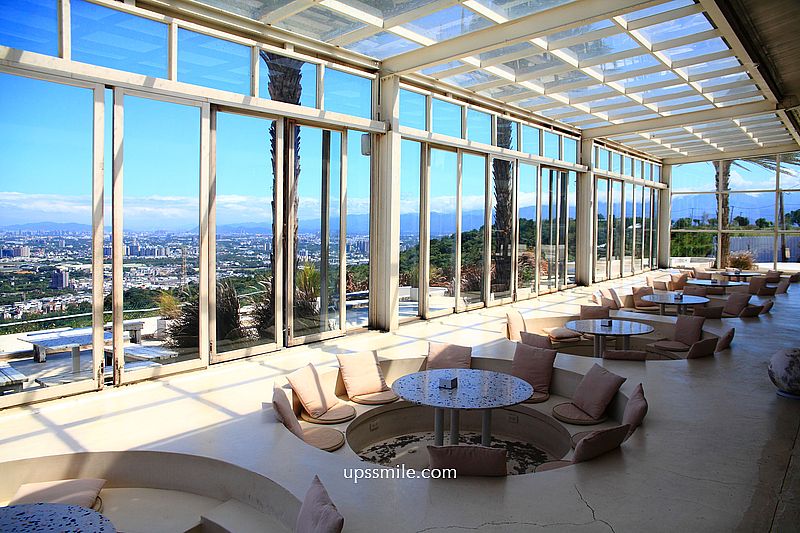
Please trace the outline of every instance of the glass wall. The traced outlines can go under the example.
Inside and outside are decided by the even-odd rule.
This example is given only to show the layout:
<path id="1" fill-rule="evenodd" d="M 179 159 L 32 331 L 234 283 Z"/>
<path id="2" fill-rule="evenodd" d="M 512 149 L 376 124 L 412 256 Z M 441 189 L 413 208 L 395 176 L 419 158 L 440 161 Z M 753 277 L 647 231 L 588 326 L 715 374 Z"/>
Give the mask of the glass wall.
<path id="1" fill-rule="evenodd" d="M 420 195 L 423 144 L 408 140 L 402 140 L 401 145 L 400 206 L 400 254 L 399 277 L 399 305 L 400 319 L 414 317 L 419 314 L 420 262 Z"/>
<path id="2" fill-rule="evenodd" d="M 622 209 L 622 194 L 623 186 L 622 182 L 616 181 L 612 181 L 611 192 L 611 224 L 612 240 L 609 276 L 611 278 L 617 278 L 621 276 L 622 272 L 623 251 L 624 237 L 624 223 Z"/>
<path id="3" fill-rule="evenodd" d="M 556 256 L 558 219 L 557 214 L 557 189 L 554 190 L 553 170 L 543 168 L 541 182 L 541 205 L 540 209 L 541 231 L 541 250 L 542 258 L 539 270 L 539 293 L 545 293 L 556 289 Z"/>
<path id="4" fill-rule="evenodd" d="M 432 313 L 455 309 L 456 246 L 455 242 L 457 219 L 457 177 L 458 169 L 456 152 L 437 149 L 430 149 L 429 200 L 430 211 L 429 226 L 429 265 L 428 288 L 428 311 Z"/>
<path id="5" fill-rule="evenodd" d="M 519 179 L 517 208 L 518 224 L 518 236 L 517 255 L 518 259 L 517 276 L 517 294 L 518 298 L 536 295 L 536 277 L 539 264 L 541 260 L 538 250 L 537 196 L 538 180 L 538 168 L 532 164 L 521 163 L 519 167 Z"/>
<path id="6" fill-rule="evenodd" d="M 635 233 L 634 230 L 636 222 L 635 213 L 635 206 L 634 189 L 633 184 L 629 182 L 625 184 L 625 199 L 624 232 L 625 236 L 624 247 L 623 275 L 629 275 L 633 273 L 633 259 L 634 237 Z"/>
<path id="7" fill-rule="evenodd" d="M 513 203 L 514 177 L 514 163 L 508 160 L 494 158 L 492 162 L 492 181 L 493 187 L 492 210 L 491 243 L 491 271 L 490 298 L 493 300 L 511 297 L 512 264 L 514 216 Z"/>
<path id="8" fill-rule="evenodd" d="M 368 323 L 370 280 L 369 258 L 370 254 L 370 202 L 371 180 L 371 158 L 362 151 L 362 139 L 365 134 L 359 131 L 349 130 L 347 138 L 347 176 L 346 215 L 346 287 L 346 328 L 366 327 Z"/>
<path id="9" fill-rule="evenodd" d="M 483 302 L 483 291 L 485 276 L 485 240 L 486 226 L 485 222 L 486 210 L 486 157 L 469 153 L 462 153 L 461 217 L 460 252 L 461 256 L 460 271 L 460 294 L 459 309 Z"/>
<path id="10" fill-rule="evenodd" d="M 608 180 L 599 178 L 596 181 L 595 203 L 596 207 L 595 235 L 596 235 L 594 280 L 597 282 L 607 279 L 609 262 L 608 257 L 610 247 L 609 230 L 609 205 L 608 197 L 609 191 L 608 184 Z"/>

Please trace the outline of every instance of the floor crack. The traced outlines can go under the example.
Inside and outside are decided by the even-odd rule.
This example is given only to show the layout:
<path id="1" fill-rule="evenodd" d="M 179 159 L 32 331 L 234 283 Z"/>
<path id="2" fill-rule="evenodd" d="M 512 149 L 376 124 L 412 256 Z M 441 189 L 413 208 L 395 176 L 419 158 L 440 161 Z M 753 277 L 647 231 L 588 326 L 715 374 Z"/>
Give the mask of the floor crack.
<path id="1" fill-rule="evenodd" d="M 596 518 L 596 513 L 594 509 L 583 496 L 579 489 L 575 484 L 574 487 L 581 500 L 585 505 L 591 512 L 593 521 L 598 521 L 604 524 L 610 528 L 613 533 L 615 533 L 615 529 L 611 524 L 604 520 Z"/>

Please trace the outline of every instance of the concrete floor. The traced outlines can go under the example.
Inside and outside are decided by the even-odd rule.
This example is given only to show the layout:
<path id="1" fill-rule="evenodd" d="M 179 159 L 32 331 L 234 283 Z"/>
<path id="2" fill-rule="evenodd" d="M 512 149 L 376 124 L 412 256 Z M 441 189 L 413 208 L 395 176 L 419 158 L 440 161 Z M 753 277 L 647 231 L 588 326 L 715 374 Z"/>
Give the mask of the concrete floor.
<path id="1" fill-rule="evenodd" d="M 729 319 L 706 328 L 717 333 L 733 325 L 737 329 L 732 349 L 709 359 L 637 362 L 607 361 L 603 365 L 628 379 L 622 390 L 629 394 L 641 381 L 651 407 L 643 426 L 618 450 L 590 462 L 549 472 L 498 479 L 463 478 L 456 480 L 363 480 L 357 484 L 343 476 L 345 469 L 363 466 L 351 452 L 324 453 L 301 443 L 260 406 L 271 398 L 272 379 L 309 362 L 335 368 L 335 354 L 373 348 L 384 358 L 423 355 L 427 339 L 473 345 L 475 355 L 511 358 L 515 346 L 503 338 L 505 307 L 496 307 L 403 326 L 395 335 L 369 332 L 274 354 L 217 365 L 206 370 L 0 412 L 0 461 L 80 451 L 148 449 L 198 454 L 227 461 L 268 476 L 302 498 L 314 474 L 319 475 L 346 520 L 345 531 L 481 531 L 494 532 L 547 530 L 552 531 L 797 531 L 800 523 L 800 402 L 778 397 L 765 371 L 770 354 L 783 347 L 797 346 L 800 287 L 793 286 L 787 295 L 778 296 L 772 313 L 760 319 Z M 592 291 L 586 287 L 512 305 L 526 316 L 575 313 Z M 595 360 L 559 354 L 556 366 L 585 373 Z M 635 278 L 606 285 L 634 284 Z"/>

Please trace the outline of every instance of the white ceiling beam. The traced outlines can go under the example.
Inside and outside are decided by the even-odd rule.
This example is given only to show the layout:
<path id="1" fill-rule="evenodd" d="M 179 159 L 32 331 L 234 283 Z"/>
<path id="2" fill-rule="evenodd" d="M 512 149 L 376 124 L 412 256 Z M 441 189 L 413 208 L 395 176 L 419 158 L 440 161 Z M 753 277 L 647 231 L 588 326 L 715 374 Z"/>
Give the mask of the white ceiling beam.
<path id="1" fill-rule="evenodd" d="M 547 40 L 547 50 L 563 49 L 573 46 L 616 35 L 623 33 L 621 29 L 615 26 L 609 26 L 611 27 L 604 28 L 551 41 Z"/>
<path id="2" fill-rule="evenodd" d="M 609 90 L 602 93 L 595 93 L 579 97 L 569 99 L 569 104 L 571 105 L 598 101 L 619 96 L 618 92 L 613 90 Z M 627 102 L 627 105 L 630 105 L 630 102 Z"/>
<path id="3" fill-rule="evenodd" d="M 655 52 L 688 45 L 707 40 L 720 36 L 720 32 L 715 29 L 713 29 L 684 36 L 651 44 L 651 50 Z"/>
<path id="4" fill-rule="evenodd" d="M 499 48 L 538 37 L 543 37 L 561 31 L 618 15 L 636 8 L 662 3 L 663 0 L 648 1 L 638 0 L 586 0 L 561 5 L 556 7 L 440 42 L 427 47 L 402 53 L 384 60 L 382 66 L 384 75 L 392 73 L 400 74 L 418 70 L 425 67 L 448 62 L 461 57 Z"/>
<path id="5" fill-rule="evenodd" d="M 611 82 L 634 78 L 664 71 L 665 69 L 663 65 L 655 65 L 643 68 L 626 72 L 613 73 L 608 75 L 604 75 L 604 82 Z"/>
<path id="6" fill-rule="evenodd" d="M 682 85 L 686 82 L 679 78 L 669 80 L 665 80 L 641 85 L 629 86 L 625 88 L 625 93 L 630 94 L 641 93 L 661 88 L 665 88 L 675 86 Z"/>
<path id="7" fill-rule="evenodd" d="M 727 58 L 731 57 L 735 57 L 735 53 L 729 49 L 679 60 L 672 61 L 672 68 L 677 69 L 695 65 Z"/>
<path id="8" fill-rule="evenodd" d="M 731 106 L 668 116 L 659 118 L 632 122 L 604 127 L 584 130 L 583 139 L 590 139 L 613 136 L 633 132 L 643 132 L 695 124 L 700 124 L 730 118 L 735 118 L 749 116 L 771 111 L 775 111 L 775 103 L 765 101 Z"/>
<path id="9" fill-rule="evenodd" d="M 786 144 L 748 150 L 733 151 L 725 153 L 725 159 L 736 159 L 778 154 L 781 153 L 795 151 L 800 148 L 797 144 L 789 143 Z M 719 159 L 719 152 L 716 152 L 703 155 L 696 155 L 685 157 L 667 157 L 663 159 L 662 164 L 681 164 L 710 161 Z"/>
<path id="10" fill-rule="evenodd" d="M 732 82 L 724 83 L 716 85 L 710 85 L 702 86 L 702 92 L 707 93 L 712 93 L 720 91 L 743 87 L 748 86 L 756 86 L 755 81 L 749 78 L 748 79 L 740 80 Z"/>
<path id="11" fill-rule="evenodd" d="M 287 3 L 259 17 L 260 21 L 265 24 L 275 24 L 307 9 L 311 7 L 316 3 L 315 0 L 292 0 Z"/>
<path id="12" fill-rule="evenodd" d="M 535 80 L 568 72 L 576 69 L 573 66 L 565 63 L 559 63 L 561 64 L 530 72 L 516 77 L 517 81 L 519 82 Z"/>
<path id="13" fill-rule="evenodd" d="M 763 96 L 763 94 L 760 90 L 756 89 L 756 90 L 743 93 L 727 95 L 725 96 L 715 97 L 714 100 L 715 103 L 720 103 L 739 100 L 756 96 Z"/>
<path id="14" fill-rule="evenodd" d="M 654 103 L 692 96 L 698 93 L 693 89 L 686 90 L 655 96 L 647 98 L 643 98 L 642 103 Z"/>
<path id="15" fill-rule="evenodd" d="M 592 78 L 566 83 L 560 83 L 556 82 L 556 84 L 549 87 L 545 86 L 545 95 L 552 95 L 564 93 L 576 89 L 594 86 L 599 84 L 599 82 Z"/>
<path id="16" fill-rule="evenodd" d="M 631 30 L 635 30 L 671 21 L 697 13 L 702 12 L 702 7 L 698 4 L 693 4 L 687 6 L 656 14 L 626 22 L 626 29 Z"/>
<path id="17" fill-rule="evenodd" d="M 587 68 L 613 62 L 619 61 L 630 58 L 644 55 L 646 52 L 638 48 L 631 49 L 614 53 L 581 60 L 577 65 L 581 68 Z"/>
<path id="18" fill-rule="evenodd" d="M 691 82 L 701 81 L 707 79 L 716 78 L 739 73 L 745 72 L 745 67 L 741 66 L 732 67 L 699 73 L 688 76 L 688 81 Z"/>

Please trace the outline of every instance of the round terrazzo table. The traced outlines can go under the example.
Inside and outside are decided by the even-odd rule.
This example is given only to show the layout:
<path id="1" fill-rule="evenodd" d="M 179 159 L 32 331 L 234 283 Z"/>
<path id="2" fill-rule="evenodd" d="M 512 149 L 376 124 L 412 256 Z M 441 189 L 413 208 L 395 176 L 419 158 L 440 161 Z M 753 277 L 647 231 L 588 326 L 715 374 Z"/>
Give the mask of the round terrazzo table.
<path id="1" fill-rule="evenodd" d="M 665 309 L 666 305 L 677 305 L 677 314 L 685 314 L 685 306 L 690 305 L 695 305 L 708 303 L 710 299 L 702 296 L 688 295 L 684 295 L 678 299 L 676 292 L 669 292 L 665 293 L 658 293 L 641 296 L 642 300 L 659 304 L 659 315 L 665 315 Z"/>
<path id="2" fill-rule="evenodd" d="M 638 322 L 626 320 L 614 319 L 593 319 L 589 320 L 575 320 L 566 322 L 565 328 L 584 334 L 590 334 L 594 336 L 594 357 L 598 358 L 602 358 L 605 348 L 605 336 L 618 336 L 622 338 L 623 344 L 623 350 L 630 350 L 630 336 L 648 334 L 655 330 L 652 326 Z M 603 324 L 608 320 L 608 325 Z"/>
<path id="3" fill-rule="evenodd" d="M 509 374 L 484 370 L 470 369 L 437 369 L 410 374 L 397 379 L 392 385 L 392 390 L 403 399 L 416 404 L 435 407 L 434 424 L 435 445 L 442 446 L 444 439 L 444 410 L 449 408 L 451 417 L 449 445 L 458 445 L 460 410 L 483 410 L 481 445 L 489 446 L 491 442 L 491 417 L 493 409 L 519 404 L 529 398 L 533 393 L 533 387 L 527 382 Z M 457 386 L 451 389 L 439 388 L 440 378 L 448 378 L 457 377 Z"/>
<path id="4" fill-rule="evenodd" d="M 727 292 L 727 288 L 731 287 L 746 286 L 750 284 L 746 282 L 728 281 L 705 280 L 699 279 L 687 279 L 687 284 L 709 287 L 718 287 L 723 289 L 723 293 Z"/>
<path id="5" fill-rule="evenodd" d="M 10 533 L 14 532 L 37 533 L 52 532 L 117 533 L 111 521 L 99 513 L 91 509 L 74 505 L 43 503 L 35 503 L 0 507 L 0 531 Z"/>
<path id="6" fill-rule="evenodd" d="M 738 281 L 740 282 L 749 278 L 755 277 L 763 275 L 762 273 L 758 272 L 746 272 L 727 271 L 723 272 L 719 272 L 720 275 L 726 277 L 730 278 L 731 281 Z"/>

